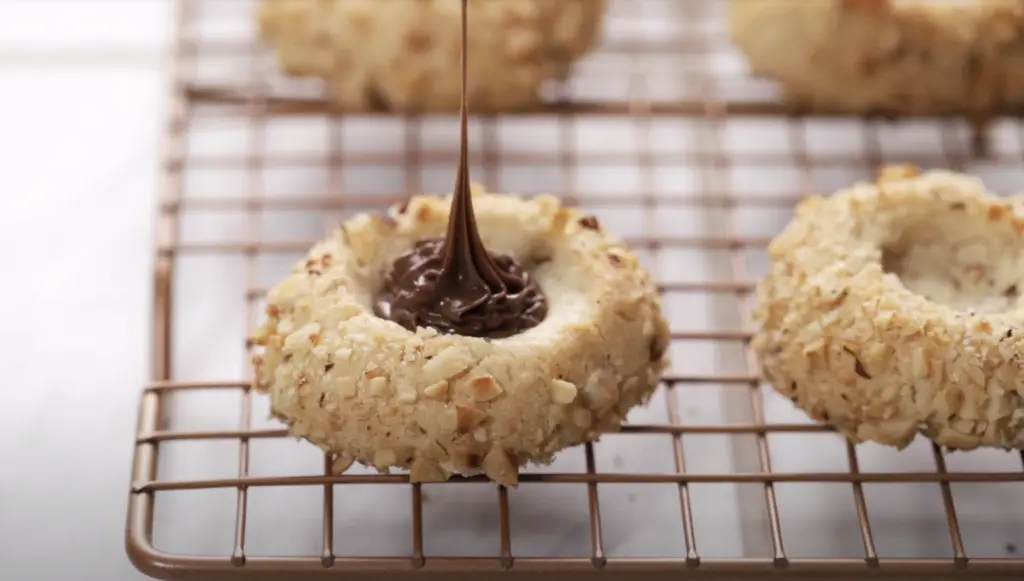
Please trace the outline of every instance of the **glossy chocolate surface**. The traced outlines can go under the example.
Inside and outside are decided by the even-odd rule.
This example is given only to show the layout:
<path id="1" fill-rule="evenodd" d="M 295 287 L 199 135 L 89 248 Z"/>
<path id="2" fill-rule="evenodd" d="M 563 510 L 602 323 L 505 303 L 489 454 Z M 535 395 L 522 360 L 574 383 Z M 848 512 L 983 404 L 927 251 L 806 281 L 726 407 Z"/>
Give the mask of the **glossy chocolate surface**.
<path id="1" fill-rule="evenodd" d="M 507 337 L 536 326 L 546 317 L 548 308 L 546 297 L 530 274 L 511 256 L 489 254 L 481 240 L 473 210 L 468 165 L 467 60 L 467 0 L 462 1 L 462 85 L 460 157 L 446 237 L 419 241 L 411 251 L 399 257 L 386 277 L 375 303 L 375 313 L 412 330 L 419 326 L 434 328 L 442 332 L 476 337 L 497 338 Z"/>

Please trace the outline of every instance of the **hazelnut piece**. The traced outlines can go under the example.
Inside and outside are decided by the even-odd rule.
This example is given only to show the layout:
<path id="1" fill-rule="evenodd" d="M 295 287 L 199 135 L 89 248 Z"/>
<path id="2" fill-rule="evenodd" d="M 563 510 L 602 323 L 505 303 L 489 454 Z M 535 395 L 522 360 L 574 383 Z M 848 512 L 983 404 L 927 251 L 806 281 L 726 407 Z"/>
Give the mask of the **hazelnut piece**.
<path id="1" fill-rule="evenodd" d="M 410 482 L 441 482 L 445 481 L 449 478 L 438 464 L 428 459 L 420 457 L 415 459 L 412 464 L 410 470 Z"/>
<path id="2" fill-rule="evenodd" d="M 494 482 L 507 486 L 516 487 L 518 483 L 518 469 L 511 459 L 508 453 L 498 445 L 494 445 L 485 456 L 481 466 L 486 476 Z"/>
<path id="3" fill-rule="evenodd" d="M 379 470 L 385 470 L 395 464 L 397 460 L 397 455 L 393 450 L 387 449 L 380 449 L 375 452 L 373 462 L 374 466 Z"/>
<path id="4" fill-rule="evenodd" d="M 557 404 L 564 405 L 571 403 L 575 398 L 577 394 L 577 388 L 573 383 L 560 379 L 556 379 L 551 383 L 552 397 L 553 401 Z"/>
<path id="5" fill-rule="evenodd" d="M 489 402 L 499 397 L 504 391 L 492 375 L 484 375 L 486 376 L 477 377 L 471 380 L 469 384 L 471 398 L 477 402 Z"/>
<path id="6" fill-rule="evenodd" d="M 428 399 L 439 401 L 447 401 L 449 394 L 449 382 L 446 380 L 441 380 L 424 388 L 423 392 L 423 396 Z"/>
<path id="7" fill-rule="evenodd" d="M 349 469 L 354 462 L 353 457 L 343 456 L 337 456 L 332 460 L 331 472 L 336 475 L 340 475 Z"/>

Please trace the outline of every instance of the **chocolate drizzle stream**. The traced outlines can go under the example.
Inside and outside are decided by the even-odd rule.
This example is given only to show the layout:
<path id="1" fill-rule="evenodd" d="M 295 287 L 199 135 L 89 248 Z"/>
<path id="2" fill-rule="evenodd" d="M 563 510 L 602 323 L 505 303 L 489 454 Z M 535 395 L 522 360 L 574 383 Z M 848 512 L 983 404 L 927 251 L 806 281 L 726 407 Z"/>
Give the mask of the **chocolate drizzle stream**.
<path id="1" fill-rule="evenodd" d="M 468 165 L 467 44 L 467 0 L 462 0 L 461 109 L 461 140 L 459 165 L 452 200 L 446 237 L 420 240 L 412 251 L 398 258 L 385 278 L 375 305 L 375 314 L 413 330 L 418 326 L 431 327 L 446 333 L 495 339 L 514 335 L 539 324 L 547 316 L 547 301 L 542 291 L 527 271 L 511 256 L 490 254 L 481 241 L 472 206 Z"/>

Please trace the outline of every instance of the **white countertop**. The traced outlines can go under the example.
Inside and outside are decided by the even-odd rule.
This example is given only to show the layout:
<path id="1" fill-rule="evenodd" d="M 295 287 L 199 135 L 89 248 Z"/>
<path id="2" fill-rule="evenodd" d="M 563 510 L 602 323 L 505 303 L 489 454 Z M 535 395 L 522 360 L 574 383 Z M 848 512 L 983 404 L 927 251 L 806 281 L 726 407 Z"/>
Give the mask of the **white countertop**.
<path id="1" fill-rule="evenodd" d="M 3 337 L 7 375 L 0 388 L 4 402 L 0 410 L 0 578 L 12 581 L 75 579 L 137 580 L 146 578 L 134 571 L 123 553 L 123 533 L 137 398 L 148 373 L 150 279 L 153 207 L 165 97 L 162 53 L 168 35 L 169 1 L 92 1 L 0 2 L 0 230 L 1 288 L 0 315 L 7 324 Z"/>
<path id="2" fill-rule="evenodd" d="M 151 275 L 154 205 L 167 93 L 163 54 L 170 28 L 170 1 L 27 0 L 0 4 L 0 204 L 0 257 L 3 261 L 0 315 L 6 323 L 6 368 L 14 371 L 2 383 L 0 458 L 0 579 L 15 581 L 74 579 L 143 580 L 127 561 L 122 542 L 138 394 L 149 373 Z M 793 556 L 858 555 L 859 536 L 849 486 L 779 486 L 783 527 Z M 879 551 L 884 556 L 934 556 L 950 554 L 939 495 L 934 486 L 867 486 Z M 995 557 L 1011 544 L 1024 547 L 1024 492 L 1019 485 L 959 486 L 957 501 L 969 553 Z M 602 494 L 608 550 L 637 555 L 679 554 L 679 541 L 667 541 L 656 526 L 633 530 L 613 524 L 645 510 L 652 522 L 679 528 L 677 491 L 669 485 L 647 497 L 614 485 Z M 693 487 L 699 548 L 711 556 L 762 555 L 764 547 L 736 542 L 763 495 L 753 486 L 748 508 L 737 510 L 735 487 Z M 534 537 L 517 537 L 515 550 L 587 550 L 578 506 L 565 507 L 559 492 L 544 490 L 512 523 Z M 318 527 L 284 506 L 261 505 L 250 520 L 250 550 L 267 553 L 316 548 Z M 168 520 L 162 549 L 221 553 L 231 538 L 202 519 L 233 512 L 220 496 Z M 845 470 L 845 453 L 839 440 L 817 440 L 807 445 L 787 436 L 772 441 L 776 470 Z M 651 438 L 646 456 L 602 444 L 601 458 L 618 471 L 670 471 L 671 443 Z M 388 537 L 401 520 L 366 514 L 361 537 L 348 539 L 339 552 L 351 554 L 380 547 L 392 553 L 408 550 Z M 928 469 L 931 449 L 919 441 L 904 455 L 868 446 L 863 449 L 862 469 Z M 690 438 L 687 450 L 693 471 L 716 471 L 731 460 L 725 437 Z M 443 543 L 426 549 L 441 551 L 494 533 L 494 515 L 465 511 Z M 694 387 L 682 409 L 689 422 L 707 424 L 724 413 L 714 388 Z M 270 457 L 294 474 L 316 464 L 316 455 L 298 453 L 288 442 L 253 453 L 254 472 Z M 732 127 L 727 138 L 739 148 L 786 141 L 785 132 L 753 122 Z M 469 494 L 440 489 L 428 504 L 425 524 L 437 526 L 445 503 L 483 502 L 493 512 L 492 490 Z M 772 188 L 793 177 L 785 170 L 736 167 L 732 177 L 751 191 Z M 985 453 L 951 458 L 950 469 L 1020 469 L 1011 456 Z M 186 374 L 224 380 L 233 371 L 204 367 L 203 345 L 193 345 L 179 362 Z M 544 534 L 530 528 L 531 515 L 565 512 L 564 527 Z M 724 371 L 706 344 L 681 358 L 707 371 Z M 679 302 L 694 317 L 683 328 L 706 328 L 711 305 Z M 769 400 L 766 410 L 773 421 L 806 421 L 783 402 Z M 685 279 L 697 269 L 682 252 L 664 274 Z M 844 146 L 826 127 L 808 138 L 832 152 Z M 685 221 L 688 228 L 711 228 L 698 218 L 667 212 L 658 221 Z M 818 177 L 829 183 L 857 174 L 844 168 L 825 168 Z M 912 126 L 891 141 L 909 149 L 921 147 Z M 1020 175 L 992 169 L 997 190 L 1018 182 Z M 607 218 L 627 228 L 641 228 L 642 219 L 627 212 Z M 204 296 L 207 306 L 237 299 L 237 289 Z M 675 184 L 693 177 L 683 168 L 669 168 L 663 177 Z M 348 514 L 359 515 L 360 493 L 345 491 Z M 603 167 L 589 175 L 595 189 L 613 180 Z M 999 146 L 1014 147 L 1013 127 L 1000 128 Z M 278 536 L 281 527 L 309 527 L 309 534 Z M 315 515 L 316 498 L 289 498 Z M 638 414 L 662 422 L 663 405 Z M 178 469 L 193 469 L 200 460 L 179 458 Z M 572 453 L 561 467 L 578 465 L 581 454 Z M 195 320 L 187 326 L 193 338 L 203 331 Z M 306 228 L 299 219 L 277 231 Z M 751 215 L 751 227 L 774 227 Z M 816 501 L 831 506 L 826 514 L 811 505 Z"/>

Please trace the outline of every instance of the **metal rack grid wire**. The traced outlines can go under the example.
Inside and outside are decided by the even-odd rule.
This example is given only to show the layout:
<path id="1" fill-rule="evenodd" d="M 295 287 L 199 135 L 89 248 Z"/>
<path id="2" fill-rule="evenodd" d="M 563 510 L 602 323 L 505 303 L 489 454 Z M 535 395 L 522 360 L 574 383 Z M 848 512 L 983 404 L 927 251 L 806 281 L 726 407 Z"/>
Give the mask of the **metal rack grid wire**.
<path id="1" fill-rule="evenodd" d="M 830 190 L 871 175 L 886 161 L 972 171 L 1007 194 L 1024 178 L 1024 129 L 1011 119 L 999 119 L 990 127 L 991 150 L 983 160 L 972 157 L 970 129 L 962 119 L 888 121 L 789 116 L 770 83 L 749 77 L 727 43 L 722 2 L 711 0 L 610 0 L 604 39 L 566 85 L 554 87 L 548 110 L 473 120 L 473 178 L 501 191 L 559 192 L 568 202 L 590 208 L 631 242 L 659 281 L 672 321 L 673 364 L 653 406 L 616 435 L 572 451 L 578 461 L 522 474 L 520 489 L 576 488 L 584 499 L 572 532 L 586 547 L 576 556 L 555 555 L 552 537 L 532 543 L 518 539 L 514 507 L 523 492 L 463 478 L 431 487 L 408 483 L 405 475 L 354 470 L 332 477 L 330 458 L 318 457 L 316 470 L 281 471 L 295 449 L 277 452 L 265 474 L 257 468 L 257 446 L 291 440 L 279 425 L 260 422 L 261 399 L 250 393 L 243 337 L 259 318 L 264 290 L 326 230 L 356 212 L 377 210 L 417 192 L 450 188 L 457 151 L 454 118 L 330 112 L 314 83 L 279 78 L 247 25 L 252 0 L 180 0 L 164 187 L 159 207 L 155 277 L 153 378 L 141 395 L 126 539 L 134 565 L 153 577 L 188 579 L 298 579 L 343 574 L 353 578 L 467 578 L 478 575 L 630 578 L 638 574 L 722 578 L 761 571 L 786 575 L 1007 576 L 1024 569 L 1013 540 L 1024 527 L 1024 516 L 1002 505 L 1024 496 L 1024 455 L 986 451 L 954 455 L 921 440 L 903 452 L 850 444 L 781 403 L 761 381 L 748 341 L 751 291 L 764 265 L 763 248 L 804 193 Z M 316 519 L 302 521 L 317 551 L 282 553 L 287 533 L 278 520 L 266 555 L 254 549 L 253 522 L 262 492 L 286 488 L 315 492 Z M 208 530 L 207 510 L 161 509 L 168 496 L 192 497 L 211 490 L 228 493 L 205 507 L 231 513 L 230 545 L 207 553 L 169 550 L 153 531 L 176 517 Z M 432 540 L 457 534 L 449 513 L 431 519 L 428 497 L 451 492 L 473 498 L 457 510 L 482 513 L 496 506 L 494 547 L 474 555 L 453 555 L 430 549 Z M 356 497 L 367 503 L 407 503 L 407 512 L 382 534 L 407 543 L 388 557 L 360 549 L 359 534 L 383 513 L 338 517 L 338 504 Z M 802 509 L 794 527 L 787 522 L 800 495 L 826 503 L 849 501 L 847 537 L 856 546 L 839 557 L 799 529 L 835 507 Z M 164 463 L 175 445 L 212 442 L 227 445 L 229 474 L 173 476 Z M 645 537 L 672 554 L 617 555 L 631 537 L 656 527 L 638 513 L 652 486 L 669 492 L 656 497 L 658 518 L 670 515 L 679 539 L 666 542 L 660 529 Z M 189 260 L 212 261 L 198 278 L 231 279 L 238 287 L 225 302 L 189 310 L 187 278 Z M 922 528 L 883 533 L 886 513 L 926 495 L 939 507 Z M 180 352 L 210 351 L 238 375 L 214 375 L 215 364 L 182 365 Z M 232 420 L 199 427 L 182 418 L 230 405 Z M 239 327 L 229 347 L 207 343 L 212 330 L 232 319 Z M 702 308 L 721 311 L 729 311 L 701 329 L 681 324 Z M 944 549 L 913 552 L 915 533 L 937 539 Z M 642 471 L 630 468 L 648 447 L 664 456 Z M 630 184 L 608 192 L 609 168 L 632 175 Z M 1004 528 L 1006 543 L 976 542 L 968 529 L 990 536 Z M 875 487 L 914 487 L 895 498 L 868 494 Z M 226 138 L 214 147 L 200 147 L 199 134 L 213 131 Z M 693 370 L 712 351 L 729 362 Z M 191 452 L 177 454 L 178 465 L 195 466 L 202 459 Z M 638 521 L 614 542 L 610 531 L 632 518 Z M 701 419 L 700 406 L 710 401 L 722 414 Z M 392 142 L 373 145 L 368 137 L 392 131 Z M 695 261 L 703 261 L 701 277 L 686 277 Z M 718 453 L 729 457 L 725 468 L 707 458 Z M 187 398 L 196 394 L 211 397 L 201 407 Z M 734 550 L 715 551 L 738 539 L 743 548 Z M 596 123 L 604 133 L 586 133 L 586 123 Z M 739 525 L 724 531 L 725 515 Z M 615 486 L 639 487 L 618 495 Z"/>

